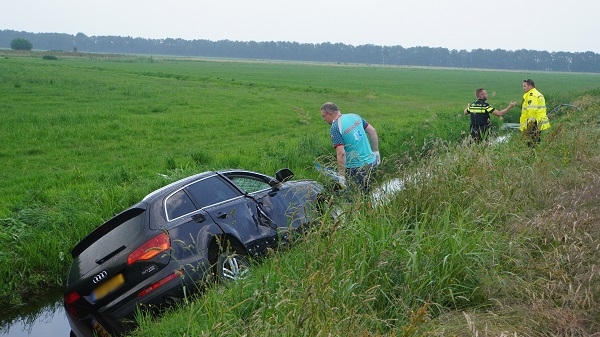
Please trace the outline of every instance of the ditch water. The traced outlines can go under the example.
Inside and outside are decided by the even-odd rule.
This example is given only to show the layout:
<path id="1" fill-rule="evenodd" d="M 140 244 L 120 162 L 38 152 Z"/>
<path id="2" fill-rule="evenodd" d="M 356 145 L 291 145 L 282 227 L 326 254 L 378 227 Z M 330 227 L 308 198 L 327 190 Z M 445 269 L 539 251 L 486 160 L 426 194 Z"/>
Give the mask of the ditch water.
<path id="1" fill-rule="evenodd" d="M 62 297 L 59 291 L 55 291 L 44 297 L 40 298 L 33 304 L 24 306 L 14 310 L 4 310 L 4 308 L 0 308 L 0 337 L 69 337 L 70 333 L 70 327 L 62 303 Z"/>

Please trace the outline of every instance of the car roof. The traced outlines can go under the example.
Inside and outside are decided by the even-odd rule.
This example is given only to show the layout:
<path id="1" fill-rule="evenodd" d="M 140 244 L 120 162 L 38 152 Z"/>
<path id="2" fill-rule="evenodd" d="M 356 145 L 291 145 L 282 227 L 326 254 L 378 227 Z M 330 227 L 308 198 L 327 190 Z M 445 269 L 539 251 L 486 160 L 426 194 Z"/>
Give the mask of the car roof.
<path id="1" fill-rule="evenodd" d="M 161 197 L 190 183 L 199 179 L 208 177 L 218 174 L 214 171 L 207 171 L 200 173 L 196 174 L 181 179 L 168 184 L 150 193 L 143 198 L 141 202 L 152 202 L 157 198 Z"/>
<path id="2" fill-rule="evenodd" d="M 248 173 L 257 175 L 268 176 L 262 173 L 240 169 L 222 169 L 215 171 L 208 171 L 200 173 L 195 174 L 181 179 L 168 184 L 150 193 L 143 198 L 140 202 L 152 203 L 168 194 L 181 188 L 197 180 L 208 177 L 221 174 L 236 173 Z"/>

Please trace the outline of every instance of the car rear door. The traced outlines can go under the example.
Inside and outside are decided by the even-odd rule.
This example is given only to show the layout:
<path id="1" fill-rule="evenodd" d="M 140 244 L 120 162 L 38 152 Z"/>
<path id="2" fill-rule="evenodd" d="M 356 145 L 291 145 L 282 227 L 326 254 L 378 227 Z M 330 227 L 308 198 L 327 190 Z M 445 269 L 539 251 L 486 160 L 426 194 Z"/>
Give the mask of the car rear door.
<path id="1" fill-rule="evenodd" d="M 186 190 L 200 208 L 209 214 L 213 221 L 219 225 L 225 232 L 237 238 L 246 248 L 250 255 L 258 255 L 262 253 L 269 247 L 277 245 L 277 232 L 269 223 L 262 220 L 256 202 L 251 198 L 245 196 L 227 181 L 218 175 L 214 175 L 200 180 L 186 187 Z"/>

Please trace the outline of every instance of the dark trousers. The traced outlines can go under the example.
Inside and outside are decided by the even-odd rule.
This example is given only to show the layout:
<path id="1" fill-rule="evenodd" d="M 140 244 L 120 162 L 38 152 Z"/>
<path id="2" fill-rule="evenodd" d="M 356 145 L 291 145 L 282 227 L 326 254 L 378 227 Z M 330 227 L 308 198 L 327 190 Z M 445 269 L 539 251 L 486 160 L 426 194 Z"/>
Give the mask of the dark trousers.
<path id="1" fill-rule="evenodd" d="M 479 125 L 473 124 L 472 123 L 470 129 L 471 135 L 471 137 L 477 142 L 487 139 L 490 127 L 490 126 L 489 122 L 488 124 Z"/>
<path id="2" fill-rule="evenodd" d="M 373 164 L 369 164 L 359 168 L 347 168 L 346 171 L 347 175 L 350 179 L 349 183 L 357 187 L 363 192 L 370 192 L 370 183 L 373 178 L 376 172 L 376 166 L 374 162 Z"/>
<path id="3" fill-rule="evenodd" d="M 534 147 L 541 142 L 541 130 L 539 129 L 537 121 L 528 122 L 527 127 L 523 132 L 523 135 L 525 139 L 526 137 L 526 142 L 529 147 Z"/>

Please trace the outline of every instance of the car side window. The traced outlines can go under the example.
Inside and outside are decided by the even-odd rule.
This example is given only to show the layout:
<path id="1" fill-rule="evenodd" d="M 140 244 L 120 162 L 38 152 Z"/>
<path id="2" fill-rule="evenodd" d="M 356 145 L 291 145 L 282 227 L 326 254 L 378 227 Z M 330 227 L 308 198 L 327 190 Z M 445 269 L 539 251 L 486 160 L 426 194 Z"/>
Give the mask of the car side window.
<path id="1" fill-rule="evenodd" d="M 263 180 L 258 178 L 252 177 L 230 176 L 232 177 L 227 177 L 231 180 L 241 189 L 248 193 L 252 193 L 258 191 L 270 188 L 270 185 Z"/>
<path id="2" fill-rule="evenodd" d="M 196 208 L 191 199 L 184 190 L 179 190 L 179 191 L 170 196 L 166 201 L 166 207 L 168 219 L 173 219 L 195 211 Z"/>
<path id="3" fill-rule="evenodd" d="M 187 190 L 201 208 L 224 201 L 232 199 L 239 196 L 239 193 L 232 186 L 221 179 L 217 176 L 212 176 L 199 181 L 187 186 Z"/>

